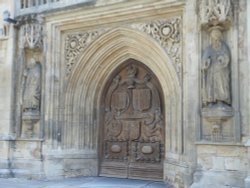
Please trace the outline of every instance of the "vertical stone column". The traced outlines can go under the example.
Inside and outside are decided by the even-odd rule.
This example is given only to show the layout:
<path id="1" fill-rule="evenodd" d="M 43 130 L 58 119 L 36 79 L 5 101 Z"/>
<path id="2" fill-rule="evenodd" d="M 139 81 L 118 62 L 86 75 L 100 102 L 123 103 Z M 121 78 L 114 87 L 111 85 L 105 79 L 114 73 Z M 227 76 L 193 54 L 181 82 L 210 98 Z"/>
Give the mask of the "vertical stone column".
<path id="1" fill-rule="evenodd" d="M 11 141 L 14 137 L 14 134 L 12 126 L 12 105 L 13 83 L 12 79 L 13 75 L 12 69 L 13 71 L 13 60 L 15 48 L 14 44 L 15 38 L 15 34 L 13 25 L 6 22 L 2 21 L 2 17 L 0 17 L 1 21 L 0 22 L 0 27 L 1 31 L 0 34 L 0 177 L 8 177 L 12 175 L 9 169 L 10 165 L 10 149 L 9 151 Z M 1 14 L 6 10 L 10 12 L 11 17 L 13 17 L 14 9 L 13 4 L 8 1 L 0 1 L 0 10 Z"/>
<path id="2" fill-rule="evenodd" d="M 245 145 L 248 149 L 247 152 L 248 150 L 247 158 L 248 156 L 248 175 L 245 180 L 245 188 L 246 188 L 250 187 L 250 125 L 249 123 L 248 132 L 248 136 L 249 138 Z M 250 50 L 250 1 L 247 1 L 247 44 L 248 50 L 247 48 L 248 53 Z M 248 54 L 247 60 L 248 58 L 247 64 L 248 72 L 250 72 L 250 64 L 249 66 L 250 60 L 250 54 L 249 52 Z M 250 93 L 250 89 L 249 85 L 250 83 L 248 85 L 248 90 L 249 92 L 247 93 Z M 245 100 L 248 101 L 249 104 L 250 96 L 247 97 L 249 98 Z M 249 79 L 249 76 L 248 78 L 248 82 L 250 82 Z M 248 113 L 250 109 L 249 108 L 248 106 Z M 248 119 L 249 121 L 249 118 Z"/>

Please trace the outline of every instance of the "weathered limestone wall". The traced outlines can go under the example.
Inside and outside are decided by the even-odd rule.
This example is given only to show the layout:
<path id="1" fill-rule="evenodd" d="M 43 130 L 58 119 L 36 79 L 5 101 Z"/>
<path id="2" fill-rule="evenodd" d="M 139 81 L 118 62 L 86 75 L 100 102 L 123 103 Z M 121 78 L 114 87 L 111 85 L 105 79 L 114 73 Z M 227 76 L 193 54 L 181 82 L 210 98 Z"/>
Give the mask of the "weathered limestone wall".
<path id="1" fill-rule="evenodd" d="M 10 144 L 9 140 L 13 138 L 12 132 L 13 108 L 12 102 L 13 98 L 12 99 L 13 89 L 13 60 L 14 54 L 13 54 L 15 46 L 14 43 L 15 37 L 13 29 L 13 26 L 8 24 L 3 21 L 3 12 L 7 10 L 11 12 L 11 16 L 14 17 L 14 8 L 12 2 L 1 0 L 0 3 L 0 13 L 1 11 L 0 18 L 0 176 L 6 177 L 10 175 L 9 168 L 9 152 Z"/>
<path id="2" fill-rule="evenodd" d="M 225 186 L 229 185 L 235 187 L 244 187 L 244 179 L 247 174 L 248 166 L 247 149 L 243 146 L 233 146 L 227 145 L 229 146 L 211 145 L 203 145 L 197 147 L 197 170 L 194 176 L 194 183 L 193 187 L 202 187 L 221 186 Z"/>

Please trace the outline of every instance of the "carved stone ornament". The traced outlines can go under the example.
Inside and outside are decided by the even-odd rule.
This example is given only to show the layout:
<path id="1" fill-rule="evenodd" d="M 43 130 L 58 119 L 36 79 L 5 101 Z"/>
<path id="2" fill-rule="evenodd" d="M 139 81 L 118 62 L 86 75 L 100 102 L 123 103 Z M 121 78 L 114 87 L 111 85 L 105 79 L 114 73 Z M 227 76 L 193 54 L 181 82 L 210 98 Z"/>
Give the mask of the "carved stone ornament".
<path id="1" fill-rule="evenodd" d="M 67 35 L 65 45 L 65 51 L 66 69 L 66 76 L 68 76 L 69 75 L 71 71 L 73 66 L 79 57 L 79 54 L 83 52 L 90 43 L 107 30 L 104 29 L 102 30 L 95 31 L 89 32 L 79 33 L 75 34 L 71 34 Z"/>
<path id="2" fill-rule="evenodd" d="M 36 49 L 40 49 L 43 50 L 43 32 L 44 28 L 43 23 L 43 18 L 38 16 L 28 16 L 30 17 L 25 17 L 21 20 L 19 21 L 20 27 L 20 48 Z"/>
<path id="3" fill-rule="evenodd" d="M 178 17 L 176 18 L 154 21 L 147 23 L 132 24 L 131 27 L 134 29 L 136 29 L 146 33 L 155 39 L 165 50 L 171 59 L 176 70 L 180 77 L 182 67 L 181 62 L 181 30 L 180 32 L 181 24 L 181 18 Z"/>
<path id="4" fill-rule="evenodd" d="M 168 19 L 164 20 L 153 21 L 148 23 L 143 23 L 131 24 L 129 27 L 146 33 L 155 39 L 165 50 L 171 59 L 175 68 L 177 73 L 179 74 L 179 79 L 181 76 L 181 68 L 182 70 L 181 61 L 181 34 L 180 30 L 181 24 L 181 18 L 177 17 L 177 18 Z M 89 44 L 99 36 L 110 29 L 109 28 L 99 30 L 80 33 L 74 34 L 69 34 L 66 36 L 65 47 L 66 72 L 66 77 L 71 73 L 73 66 L 79 57 L 79 56 L 86 48 Z"/>
<path id="5" fill-rule="evenodd" d="M 225 27 L 226 27 L 231 24 L 232 18 L 232 11 L 231 0 L 200 0 L 200 19 L 201 23 L 203 26 L 216 25 L 222 25 Z"/>

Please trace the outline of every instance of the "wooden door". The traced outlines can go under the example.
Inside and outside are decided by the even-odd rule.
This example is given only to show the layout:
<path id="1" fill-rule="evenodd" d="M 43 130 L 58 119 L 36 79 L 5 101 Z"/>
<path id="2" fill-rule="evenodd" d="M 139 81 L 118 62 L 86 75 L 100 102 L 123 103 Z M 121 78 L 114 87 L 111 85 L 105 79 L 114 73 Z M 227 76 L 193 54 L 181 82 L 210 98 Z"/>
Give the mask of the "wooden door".
<path id="1" fill-rule="evenodd" d="M 153 179 L 155 180 L 163 178 L 164 139 L 164 121 L 160 86 L 158 81 L 149 69 L 138 62 L 134 60 L 129 60 L 112 76 L 111 80 L 107 85 L 105 93 L 104 91 L 103 103 L 102 122 L 101 151 L 100 176 L 106 176 L 142 179 Z"/>

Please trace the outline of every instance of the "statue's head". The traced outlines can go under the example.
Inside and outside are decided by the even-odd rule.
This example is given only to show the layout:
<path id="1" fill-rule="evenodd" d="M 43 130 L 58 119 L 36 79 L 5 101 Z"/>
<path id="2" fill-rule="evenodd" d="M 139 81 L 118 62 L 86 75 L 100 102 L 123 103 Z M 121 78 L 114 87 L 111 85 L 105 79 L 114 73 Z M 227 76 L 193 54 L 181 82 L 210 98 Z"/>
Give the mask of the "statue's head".
<path id="1" fill-rule="evenodd" d="M 212 45 L 214 49 L 219 49 L 221 45 L 222 37 L 222 31 L 220 29 L 216 28 L 214 30 L 213 28 L 210 34 L 211 40 Z"/>
<path id="2" fill-rule="evenodd" d="M 31 58 L 28 63 L 28 67 L 31 68 L 35 66 L 36 65 L 36 61 L 35 58 Z"/>

